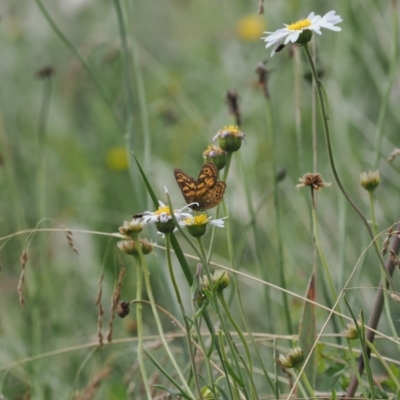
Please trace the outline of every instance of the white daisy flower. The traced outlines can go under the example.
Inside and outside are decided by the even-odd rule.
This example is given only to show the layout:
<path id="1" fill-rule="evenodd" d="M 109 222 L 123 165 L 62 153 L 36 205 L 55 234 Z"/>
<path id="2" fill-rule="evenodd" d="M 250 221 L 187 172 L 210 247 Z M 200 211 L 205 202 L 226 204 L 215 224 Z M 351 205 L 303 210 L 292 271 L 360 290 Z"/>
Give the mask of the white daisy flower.
<path id="1" fill-rule="evenodd" d="M 336 15 L 336 11 L 330 11 L 323 16 L 317 15 L 313 12 L 310 13 L 306 19 L 298 21 L 289 25 L 284 24 L 286 28 L 281 28 L 274 32 L 265 32 L 268 36 L 262 38 L 266 43 L 266 47 L 275 46 L 270 56 L 272 56 L 283 47 L 290 42 L 295 43 L 299 38 L 300 34 L 307 30 L 315 32 L 321 36 L 321 28 L 325 28 L 334 31 L 341 31 L 341 27 L 334 26 L 342 21 L 342 18 L 338 15 Z"/>
<path id="2" fill-rule="evenodd" d="M 220 228 L 224 228 L 224 218 L 218 219 L 213 220 L 212 217 L 208 217 L 204 214 L 194 216 L 190 216 L 178 222 L 181 227 L 186 227 L 191 235 L 195 237 L 199 237 L 205 234 L 207 225 L 212 225 Z"/>
<path id="3" fill-rule="evenodd" d="M 146 211 L 141 214 L 141 218 L 144 224 L 157 223 L 159 222 L 164 223 L 168 222 L 168 220 L 172 220 L 172 215 L 171 217 L 169 206 L 164 204 L 163 202 L 159 201 L 159 207 L 155 212 L 150 211 Z M 191 217 L 191 210 L 187 205 L 181 209 L 177 210 L 174 210 L 174 215 L 177 221 L 179 221 L 183 218 L 187 218 Z M 188 210 L 190 212 L 184 212 L 184 210 Z"/>
<path id="4" fill-rule="evenodd" d="M 143 224 L 155 223 L 159 233 L 163 234 L 168 233 L 173 233 L 176 229 L 175 224 L 170 212 L 169 206 L 164 204 L 163 202 L 159 201 L 159 207 L 155 212 L 150 211 L 146 211 L 140 214 L 135 215 L 142 220 Z M 173 211 L 175 217 L 178 222 L 185 218 L 191 217 L 191 210 L 187 205 L 181 209 Z M 190 211 L 185 213 L 185 210 Z"/>

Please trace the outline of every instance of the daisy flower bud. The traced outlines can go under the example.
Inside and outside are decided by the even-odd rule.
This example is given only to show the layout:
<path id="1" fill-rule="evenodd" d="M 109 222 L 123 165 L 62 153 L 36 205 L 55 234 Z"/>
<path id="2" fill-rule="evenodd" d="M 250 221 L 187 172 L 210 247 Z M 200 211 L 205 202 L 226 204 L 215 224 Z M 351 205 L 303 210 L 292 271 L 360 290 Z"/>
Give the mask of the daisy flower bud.
<path id="1" fill-rule="evenodd" d="M 366 190 L 370 192 L 374 191 L 380 183 L 380 179 L 379 170 L 373 172 L 369 171 L 368 173 L 363 172 L 360 176 L 360 182 L 362 187 Z"/>
<path id="2" fill-rule="evenodd" d="M 283 367 L 288 368 L 292 368 L 299 367 L 304 360 L 304 354 L 303 350 L 299 347 L 293 349 L 285 356 L 280 354 L 279 361 Z"/>
<path id="3" fill-rule="evenodd" d="M 350 340 L 353 340 L 358 339 L 358 333 L 357 329 L 355 325 L 351 323 L 350 323 L 348 324 L 347 325 L 347 330 L 344 330 L 343 333 L 346 338 Z"/>
<path id="4" fill-rule="evenodd" d="M 179 222 L 180 227 L 186 227 L 189 233 L 194 237 L 199 237 L 203 236 L 206 232 L 206 228 L 208 224 L 213 225 L 217 227 L 224 228 L 224 218 L 213 220 L 205 214 L 198 214 L 200 215 L 191 216 L 191 215 L 184 219 Z"/>
<path id="5" fill-rule="evenodd" d="M 135 234 L 140 232 L 143 228 L 143 224 L 141 220 L 137 218 L 133 218 L 131 222 L 126 221 L 125 220 L 122 226 L 118 228 L 120 233 L 125 236 L 130 237 L 134 236 Z"/>
<path id="6" fill-rule="evenodd" d="M 216 270 L 212 278 L 214 286 L 214 288 L 217 292 L 221 292 L 226 288 L 228 287 L 230 282 L 230 278 L 227 272 L 223 270 Z"/>
<path id="7" fill-rule="evenodd" d="M 224 168 L 224 167 L 226 163 L 226 151 L 225 151 L 218 147 L 213 145 L 209 145 L 205 151 L 204 150 L 203 155 L 205 162 L 209 162 L 209 161 L 213 162 L 219 171 Z"/>
<path id="8" fill-rule="evenodd" d="M 123 240 L 118 242 L 117 241 L 117 245 L 120 250 L 127 254 L 137 256 L 139 255 L 139 252 L 137 248 L 137 242 L 133 240 Z M 141 240 L 139 241 L 142 251 L 142 252 L 145 256 L 153 251 L 153 245 L 145 240 Z"/>
<path id="9" fill-rule="evenodd" d="M 331 183 L 328 183 L 323 180 L 322 176 L 318 173 L 308 173 L 304 175 L 303 176 L 303 177 L 299 179 L 300 184 L 296 185 L 296 188 L 299 188 L 309 186 L 314 190 L 318 191 L 319 190 L 324 187 L 328 187 L 331 186 Z"/>
<path id="10" fill-rule="evenodd" d="M 227 126 L 221 130 L 214 136 L 213 141 L 217 139 L 222 150 L 224 150 L 227 152 L 234 152 L 240 149 L 242 142 L 245 138 L 245 134 L 241 132 L 237 126 Z"/>

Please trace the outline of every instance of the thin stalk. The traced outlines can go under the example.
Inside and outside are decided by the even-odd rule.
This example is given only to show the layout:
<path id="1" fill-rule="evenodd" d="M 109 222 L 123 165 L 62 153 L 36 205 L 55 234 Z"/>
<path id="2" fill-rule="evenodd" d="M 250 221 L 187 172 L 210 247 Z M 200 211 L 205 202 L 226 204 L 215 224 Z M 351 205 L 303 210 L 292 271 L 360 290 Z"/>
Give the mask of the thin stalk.
<path id="1" fill-rule="evenodd" d="M 308 395 L 307 398 L 309 398 L 308 396 L 312 396 L 310 397 L 313 399 L 317 399 L 316 395 L 315 394 L 314 390 L 311 385 L 305 372 L 303 372 L 301 376 L 301 378 L 308 392 Z"/>
<path id="2" fill-rule="evenodd" d="M 282 237 L 281 214 L 280 208 L 278 187 L 277 172 L 276 149 L 276 131 L 273 122 L 273 114 L 271 105 L 271 101 L 269 97 L 265 97 L 266 102 L 267 130 L 270 142 L 271 150 L 271 164 L 273 184 L 273 194 L 276 218 L 275 219 L 278 248 L 278 265 L 281 288 L 287 289 L 287 287 L 283 257 L 283 242 Z M 293 328 L 289 306 L 288 296 L 286 292 L 282 292 L 283 303 L 284 307 L 284 315 L 287 327 L 287 331 L 291 334 L 293 333 Z"/>
<path id="3" fill-rule="evenodd" d="M 327 278 L 330 291 L 331 295 L 334 300 L 338 298 L 337 294 L 332 278 L 326 258 L 322 247 L 320 242 L 318 226 L 316 208 L 314 198 L 314 194 L 312 194 L 313 199 L 312 202 L 312 218 L 314 237 L 315 242 L 321 262 L 324 270 L 325 276 Z M 345 327 L 345 323 L 342 317 L 341 318 L 342 326 Z M 341 313 L 339 305 L 337 305 L 338 312 Z"/>
<path id="4" fill-rule="evenodd" d="M 376 237 L 378 241 L 378 226 L 375 213 L 374 198 L 374 196 L 373 191 L 370 190 L 368 191 L 369 197 L 370 210 L 372 225 L 372 230 L 374 237 Z"/>
<path id="5" fill-rule="evenodd" d="M 247 361 L 249 365 L 249 370 L 252 374 L 253 364 L 252 366 L 252 361 L 249 349 L 246 341 L 241 329 L 240 328 L 237 324 L 232 315 L 228 306 L 226 302 L 222 291 L 217 292 L 217 296 L 223 308 L 226 315 L 240 338 L 244 348 L 246 355 Z"/>
<path id="6" fill-rule="evenodd" d="M 197 340 L 197 342 L 201 349 L 204 356 L 204 361 L 207 373 L 208 379 L 208 384 L 215 398 L 217 398 L 217 395 L 212 371 L 210 362 L 210 358 L 208 357 L 206 348 L 201 333 L 198 319 L 196 315 L 196 311 L 194 306 L 195 302 L 192 302 L 192 311 L 194 323 L 193 325 L 196 332 Z"/>
<path id="7" fill-rule="evenodd" d="M 397 58 L 398 40 L 399 33 L 398 32 L 397 0 L 392 0 L 392 29 L 390 61 L 387 84 L 387 88 L 383 96 L 379 112 L 375 135 L 375 154 L 373 166 L 373 170 L 377 170 L 379 168 L 379 164 L 381 152 L 382 142 L 384 131 L 384 126 L 391 92 L 396 75 Z"/>
<path id="8" fill-rule="evenodd" d="M 205 258 L 204 248 L 200 247 L 200 251 L 193 243 L 180 226 L 175 217 L 171 204 L 171 200 L 168 192 L 166 192 L 167 202 L 169 206 L 170 214 L 176 226 L 187 242 L 188 242 L 195 252 L 203 265 L 208 269 L 208 263 Z M 223 355 L 222 350 L 219 346 L 218 340 L 215 343 L 218 354 L 225 373 L 227 377 L 229 376 L 226 366 L 225 360 L 223 359 Z M 210 318 L 207 312 L 203 312 L 204 319 L 212 337 L 215 335 L 215 330 L 213 326 Z M 232 389 L 228 378 L 228 387 L 232 396 Z M 187 274 L 189 271 L 184 275 L 188 278 Z M 189 279 L 188 282 L 190 284 Z"/>
<path id="9" fill-rule="evenodd" d="M 363 223 L 373 243 L 374 248 L 381 266 L 384 270 L 387 278 L 394 290 L 394 286 L 391 277 L 386 271 L 384 262 L 376 242 L 375 242 L 373 233 L 365 216 L 351 198 L 345 189 L 338 175 L 334 161 L 329 128 L 327 111 L 326 109 L 322 83 L 319 79 L 316 69 L 309 50 L 307 42 L 303 47 L 312 72 L 313 78 L 316 84 L 316 89 L 319 106 L 325 134 L 326 143 L 330 165 L 336 182 L 347 201 L 354 210 L 359 216 Z"/>
<path id="10" fill-rule="evenodd" d="M 382 280 L 378 288 L 377 292 L 368 323 L 368 327 L 373 328 L 367 330 L 366 335 L 366 340 L 372 343 L 374 340 L 375 334 L 374 330 L 376 330 L 383 309 L 384 303 L 384 285 L 387 286 L 387 281 Z M 345 398 L 349 399 L 353 397 L 356 391 L 358 384 L 358 379 L 356 375 L 354 375 L 351 380 L 346 392 Z M 400 239 L 396 234 L 392 243 L 391 249 L 394 253 L 398 254 L 400 247 Z M 393 274 L 395 266 L 391 258 L 389 257 L 386 263 L 386 270 L 390 276 Z M 364 369 L 364 361 L 361 355 L 358 360 L 358 370 L 361 374 Z M 398 231 L 400 230 L 400 222 L 395 229 Z"/>
<path id="11" fill-rule="evenodd" d="M 302 93 L 301 86 L 302 82 L 302 78 L 301 61 L 299 48 L 295 47 L 294 50 L 294 80 L 295 84 L 294 88 L 295 92 L 295 119 L 296 145 L 298 161 L 299 171 L 305 171 L 304 152 L 303 148 L 302 127 L 302 109 L 301 111 L 302 99 L 301 95 Z"/>
<path id="12" fill-rule="evenodd" d="M 371 351 L 378 359 L 386 370 L 392 381 L 396 386 L 398 391 L 400 391 L 400 384 L 398 376 L 396 376 L 393 372 L 393 371 L 384 359 L 380 354 L 372 343 L 367 340 L 366 339 L 366 344 Z"/>
<path id="13" fill-rule="evenodd" d="M 233 345 L 232 341 L 230 339 L 229 331 L 226 325 L 225 319 L 221 313 L 217 301 L 213 301 L 213 305 L 216 312 L 218 316 L 225 334 L 227 338 L 228 344 L 231 350 L 232 356 L 236 365 L 238 375 L 239 375 L 241 380 L 243 381 L 240 370 L 238 358 L 235 351 L 237 349 Z M 208 282 L 212 285 L 212 284 L 213 280 L 207 263 L 205 266 Z M 205 256 L 205 253 L 201 238 L 199 236 L 197 239 L 199 247 L 203 257 Z M 211 290 L 213 289 L 211 285 Z"/>
<path id="14" fill-rule="evenodd" d="M 171 281 L 173 286 L 178 303 L 182 308 L 183 310 L 183 305 L 178 286 L 175 277 L 172 264 L 171 255 L 170 235 L 167 232 L 165 235 L 166 253 L 166 255 L 167 263 Z"/>
<path id="15" fill-rule="evenodd" d="M 152 395 L 146 370 L 143 355 L 143 320 L 142 315 L 143 307 L 142 303 L 143 277 L 143 265 L 145 261 L 141 246 L 139 245 L 137 247 L 139 255 L 135 257 L 137 265 L 136 272 L 136 313 L 137 333 L 138 337 L 137 352 L 137 357 L 143 381 L 145 387 L 148 400 L 152 400 Z M 135 241 L 139 243 L 139 235 L 136 235 Z"/>
<path id="16" fill-rule="evenodd" d="M 37 216 L 38 220 L 45 217 L 46 203 L 46 184 L 47 180 L 46 161 L 45 147 L 46 141 L 46 131 L 51 95 L 51 76 L 42 78 L 43 84 L 43 91 L 42 102 L 39 119 L 38 130 L 38 150 L 37 159 L 38 163 L 37 168 Z"/>
<path id="17" fill-rule="evenodd" d="M 211 237 L 210 241 L 208 254 L 206 259 L 208 260 L 208 264 L 210 262 L 213 250 L 213 247 L 215 239 L 216 231 L 217 227 L 213 226 L 212 232 L 211 233 Z M 230 165 L 232 157 L 232 152 L 228 152 L 226 158 L 226 163 L 224 169 L 224 171 L 222 181 L 226 182 L 230 167 Z M 214 218 L 218 219 L 220 210 L 221 202 L 217 207 L 216 212 L 216 217 Z"/>
<path id="18" fill-rule="evenodd" d="M 190 325 L 189 327 L 188 319 L 185 313 L 185 311 L 182 304 L 180 304 L 180 307 L 183 318 L 183 320 L 185 327 L 185 332 L 188 346 L 190 354 L 190 359 L 192 370 L 192 374 L 194 378 L 195 385 L 199 395 L 199 400 L 203 400 L 199 378 L 197 371 L 194 351 L 192 343 Z"/>
<path id="19" fill-rule="evenodd" d="M 317 109 L 316 100 L 316 91 L 315 89 L 316 85 L 316 81 L 313 79 L 311 83 L 312 87 L 311 99 L 312 119 L 312 137 L 313 159 L 313 168 L 314 172 L 318 172 L 318 145 L 317 128 L 316 107 Z M 316 50 L 315 41 L 313 41 L 312 46 L 313 58 L 314 63 L 315 59 Z"/>
<path id="20" fill-rule="evenodd" d="M 150 276 L 148 269 L 146 264 L 143 264 L 143 273 L 146 290 L 148 295 L 152 310 L 153 314 L 160 337 L 164 347 L 172 363 L 181 382 L 182 388 L 184 388 L 187 394 L 191 399 L 195 400 L 196 398 L 189 387 L 179 367 L 164 335 L 163 328 L 158 313 L 155 300 L 153 295 L 149 276 Z"/>

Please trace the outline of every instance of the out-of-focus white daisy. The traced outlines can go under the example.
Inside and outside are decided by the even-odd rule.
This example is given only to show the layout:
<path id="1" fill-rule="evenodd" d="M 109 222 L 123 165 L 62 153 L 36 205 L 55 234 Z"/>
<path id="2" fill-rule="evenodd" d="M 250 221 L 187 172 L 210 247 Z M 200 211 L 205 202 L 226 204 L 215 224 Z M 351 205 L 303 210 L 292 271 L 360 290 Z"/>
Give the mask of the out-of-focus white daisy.
<path id="1" fill-rule="evenodd" d="M 299 40 L 300 35 L 305 31 L 315 32 L 321 36 L 321 28 L 325 28 L 334 31 L 341 31 L 341 27 L 334 26 L 342 21 L 342 18 L 338 15 L 336 15 L 336 11 L 330 11 L 323 16 L 317 15 L 313 12 L 310 13 L 307 18 L 288 25 L 284 24 L 286 28 L 281 28 L 274 32 L 263 32 L 269 36 L 261 38 L 266 42 L 266 47 L 275 46 L 270 56 L 272 56 L 290 42 L 295 43 Z M 307 41 L 311 40 L 311 34 L 310 36 Z"/>

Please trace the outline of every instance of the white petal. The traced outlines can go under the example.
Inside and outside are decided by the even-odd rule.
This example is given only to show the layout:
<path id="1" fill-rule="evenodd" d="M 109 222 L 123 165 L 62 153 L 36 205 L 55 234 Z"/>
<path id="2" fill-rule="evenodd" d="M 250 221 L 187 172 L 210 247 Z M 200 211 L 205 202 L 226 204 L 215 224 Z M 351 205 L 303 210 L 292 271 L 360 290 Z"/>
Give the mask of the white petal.
<path id="1" fill-rule="evenodd" d="M 292 31 L 292 33 L 286 37 L 284 44 L 286 45 L 290 40 L 290 42 L 295 43 L 298 39 L 301 33 L 301 31 Z"/>

